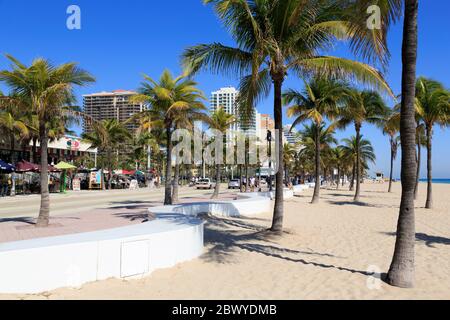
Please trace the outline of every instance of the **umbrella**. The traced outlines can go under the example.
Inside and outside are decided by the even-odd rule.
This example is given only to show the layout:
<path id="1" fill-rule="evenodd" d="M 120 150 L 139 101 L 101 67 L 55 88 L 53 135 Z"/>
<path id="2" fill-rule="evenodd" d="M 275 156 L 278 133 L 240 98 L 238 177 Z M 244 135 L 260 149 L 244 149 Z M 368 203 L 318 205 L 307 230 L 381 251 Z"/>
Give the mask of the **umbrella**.
<path id="1" fill-rule="evenodd" d="M 62 161 L 58 163 L 55 167 L 56 169 L 63 170 L 69 170 L 76 169 L 77 167 L 65 162 Z"/>
<path id="2" fill-rule="evenodd" d="M 65 162 L 62 161 L 56 165 L 55 168 L 61 170 L 62 170 L 62 175 L 61 179 L 60 192 L 65 193 L 66 191 L 66 170 L 70 170 L 78 168 L 77 167 Z"/>
<path id="3" fill-rule="evenodd" d="M 5 171 L 9 173 L 9 172 L 13 172 L 15 171 L 15 167 L 12 165 L 1 160 L 0 161 L 0 169 L 1 171 Z"/>
<path id="4" fill-rule="evenodd" d="M 22 160 L 17 164 L 16 169 L 17 172 L 28 172 L 32 171 L 39 172 L 41 171 L 41 166 L 24 160 Z M 54 167 L 50 165 L 49 164 L 48 169 L 51 172 L 55 172 L 60 171 Z"/>
<path id="5" fill-rule="evenodd" d="M 16 171 L 19 172 L 26 172 L 35 171 L 39 171 L 40 168 L 39 165 L 23 160 L 18 163 L 17 162 Z"/>

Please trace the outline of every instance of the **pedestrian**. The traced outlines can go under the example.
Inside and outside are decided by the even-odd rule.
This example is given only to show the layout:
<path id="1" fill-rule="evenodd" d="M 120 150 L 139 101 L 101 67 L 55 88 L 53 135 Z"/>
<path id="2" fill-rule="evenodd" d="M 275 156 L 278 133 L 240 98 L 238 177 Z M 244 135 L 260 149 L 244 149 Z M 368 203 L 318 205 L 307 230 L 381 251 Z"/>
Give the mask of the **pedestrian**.
<path id="1" fill-rule="evenodd" d="M 7 176 L 3 174 L 1 174 L 0 177 L 0 196 L 3 197 L 7 196 L 8 188 Z"/>
<path id="2" fill-rule="evenodd" d="M 250 184 L 251 192 L 254 192 L 255 190 L 255 181 L 256 183 L 255 177 L 251 177 L 250 180 Z"/>

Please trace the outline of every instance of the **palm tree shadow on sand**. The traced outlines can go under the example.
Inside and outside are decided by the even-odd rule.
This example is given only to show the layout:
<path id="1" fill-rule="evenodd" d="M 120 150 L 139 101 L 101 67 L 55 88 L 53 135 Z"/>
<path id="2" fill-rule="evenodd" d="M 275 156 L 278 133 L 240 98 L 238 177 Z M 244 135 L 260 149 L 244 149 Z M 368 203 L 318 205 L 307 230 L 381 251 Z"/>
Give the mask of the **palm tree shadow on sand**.
<path id="1" fill-rule="evenodd" d="M 239 250 L 244 250 L 249 252 L 261 254 L 272 258 L 281 259 L 290 262 L 313 266 L 325 269 L 334 269 L 347 272 L 361 274 L 367 276 L 373 276 L 373 273 L 319 262 L 311 261 L 298 257 L 300 255 L 315 257 L 324 257 L 341 259 L 344 257 L 338 257 L 331 254 L 316 252 L 310 249 L 304 250 L 296 250 L 275 246 L 272 241 L 279 237 L 268 232 L 266 228 L 260 225 L 250 224 L 245 222 L 240 219 L 229 219 L 213 217 L 208 217 L 208 222 L 205 226 L 205 244 L 211 246 L 201 258 L 209 262 L 213 262 L 222 264 L 229 263 L 234 263 L 234 259 L 233 255 Z"/>
<path id="2" fill-rule="evenodd" d="M 416 241 L 425 243 L 426 246 L 430 248 L 436 248 L 435 246 L 436 244 L 445 245 L 450 245 L 450 238 L 447 238 L 438 236 L 434 236 L 422 233 L 416 233 Z M 390 232 L 382 232 L 382 234 L 384 234 L 388 236 L 396 236 L 396 233 Z"/>

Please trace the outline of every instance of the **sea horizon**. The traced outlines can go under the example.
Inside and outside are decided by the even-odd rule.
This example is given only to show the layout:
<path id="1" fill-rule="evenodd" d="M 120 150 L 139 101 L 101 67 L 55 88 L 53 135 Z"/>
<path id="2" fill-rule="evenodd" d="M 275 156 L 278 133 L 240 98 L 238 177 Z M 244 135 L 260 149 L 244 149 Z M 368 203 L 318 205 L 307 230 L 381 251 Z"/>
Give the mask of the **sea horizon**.
<path id="1" fill-rule="evenodd" d="M 450 179 L 432 179 L 432 183 L 443 184 L 450 184 Z M 418 181 L 423 182 L 427 182 L 427 179 L 421 179 Z"/>

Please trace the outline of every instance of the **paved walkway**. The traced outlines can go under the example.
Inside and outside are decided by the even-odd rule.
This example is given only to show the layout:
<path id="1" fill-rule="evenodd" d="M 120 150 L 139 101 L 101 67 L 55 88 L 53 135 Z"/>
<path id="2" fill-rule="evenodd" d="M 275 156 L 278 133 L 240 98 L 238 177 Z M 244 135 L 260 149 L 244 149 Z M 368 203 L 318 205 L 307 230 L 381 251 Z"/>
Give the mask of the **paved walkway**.
<path id="1" fill-rule="evenodd" d="M 4 199 L 0 199 L 0 243 L 46 237 L 108 229 L 141 223 L 150 219 L 147 208 L 154 206 L 162 205 L 163 191 L 159 189 L 154 190 L 143 189 L 135 191 L 125 190 L 72 193 L 65 195 L 51 195 L 51 202 L 52 208 L 50 226 L 46 228 L 35 228 L 35 222 L 39 206 L 39 196 L 19 197 Z M 181 188 L 180 193 L 180 203 L 209 201 L 211 191 L 198 191 L 191 188 Z M 237 194 L 226 191 L 222 194 L 221 199 L 233 199 Z"/>

